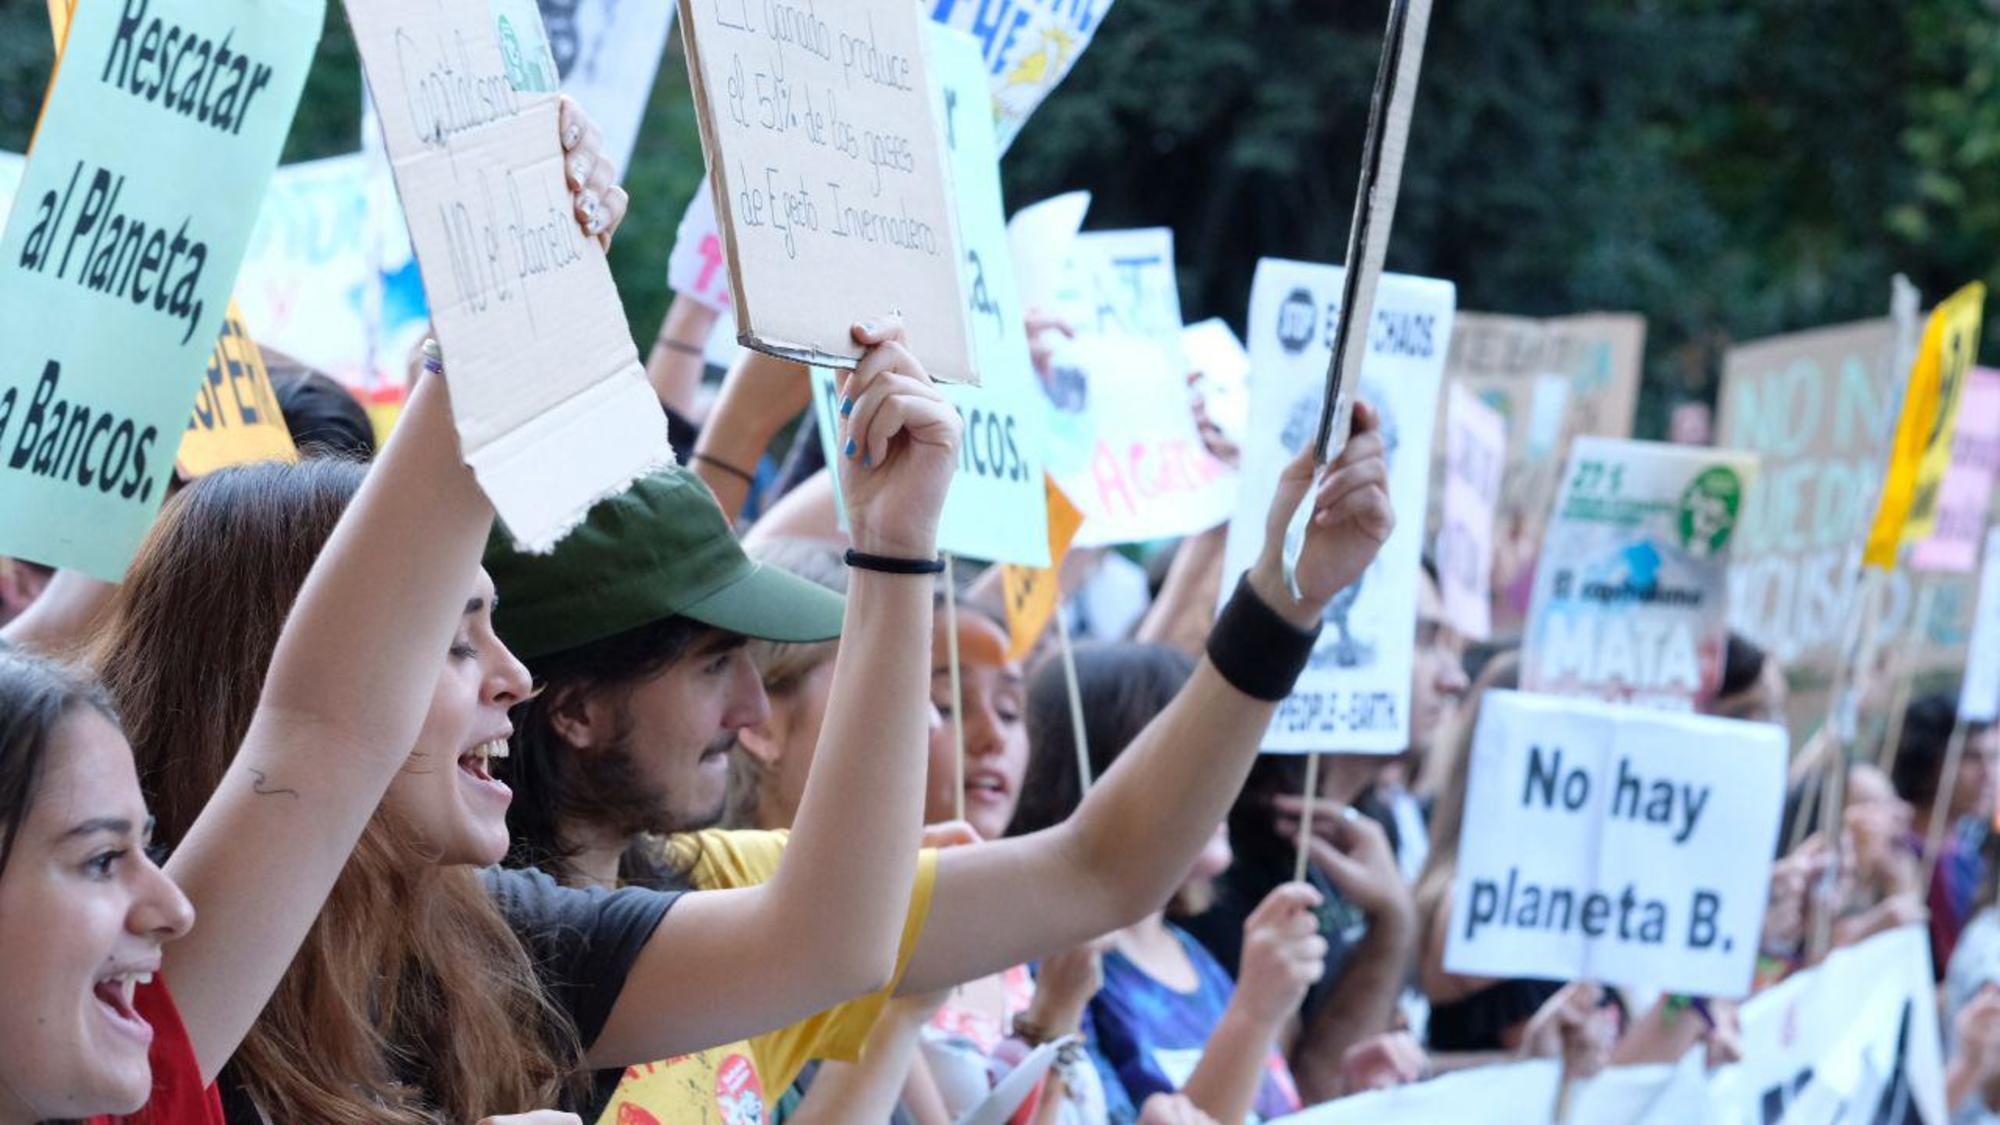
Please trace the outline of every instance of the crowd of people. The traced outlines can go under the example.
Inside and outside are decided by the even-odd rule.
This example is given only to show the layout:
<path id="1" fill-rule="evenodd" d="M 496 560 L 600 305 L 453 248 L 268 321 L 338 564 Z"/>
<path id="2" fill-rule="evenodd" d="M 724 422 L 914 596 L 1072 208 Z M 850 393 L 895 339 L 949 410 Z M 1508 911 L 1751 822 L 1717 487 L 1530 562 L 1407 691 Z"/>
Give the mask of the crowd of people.
<path id="1" fill-rule="evenodd" d="M 809 402 L 798 367 L 751 352 L 706 402 L 698 392 L 706 315 L 677 303 L 647 364 L 682 462 L 597 505 L 551 555 L 516 550 L 460 457 L 440 352 L 416 362 L 407 407 L 380 451 L 361 407 L 322 375 L 280 371 L 279 392 L 303 460 L 230 467 L 180 486 L 116 586 L 14 559 L 0 566 L 0 1123 L 129 1119 L 161 1123 L 952 1122 L 1266 1121 L 1344 1097 L 1519 1058 L 1558 1058 L 1567 1077 L 1703 1051 L 1719 1067 L 1740 1051 L 1730 1000 L 1633 997 L 1590 981 L 1468 978 L 1444 965 L 1472 735 L 1485 693 L 1518 683 L 1515 651 L 1467 644 L 1444 619 L 1434 572 L 1419 585 L 1409 751 L 1397 757 L 1325 754 L 1310 817 L 1300 758 L 1257 755 L 1266 725 L 1305 664 L 1327 604 L 1369 566 L 1396 522 L 1377 419 L 1364 404 L 1328 472 L 1302 457 L 1282 477 L 1256 564 L 1223 600 L 1221 528 L 1180 542 L 1129 638 L 1078 644 L 1072 685 L 1049 635 L 1017 657 L 993 569 L 946 591 L 937 561 L 938 517 L 959 459 L 960 423 L 891 316 L 855 309 L 859 362 L 840 375 L 838 464 L 772 449 Z M 1907 707 L 1892 768 L 1853 764 L 1837 821 L 1816 798 L 1834 750 L 1803 751 L 1764 919 L 1760 989 L 1887 928 L 1928 924 L 1950 1041 L 1949 1094 L 1966 1120 L 2000 1119 L 2000 935 L 1991 804 L 2000 730 L 1975 728 L 1949 778 L 1952 702 L 1922 698 Z M 1784 721 L 1784 669 L 1732 637 L 1715 714 Z M 1281 553 L 1288 519 L 1310 493 L 1314 516 L 1290 575 Z M 1062 568 L 1073 591 L 1104 558 L 1078 550 Z"/>

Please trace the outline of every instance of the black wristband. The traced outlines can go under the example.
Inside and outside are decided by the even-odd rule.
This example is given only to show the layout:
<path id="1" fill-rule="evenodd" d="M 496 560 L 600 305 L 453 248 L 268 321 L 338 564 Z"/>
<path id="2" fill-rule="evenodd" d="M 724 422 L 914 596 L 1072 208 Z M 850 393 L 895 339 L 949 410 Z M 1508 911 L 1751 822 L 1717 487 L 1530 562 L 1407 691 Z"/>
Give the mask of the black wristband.
<path id="1" fill-rule="evenodd" d="M 895 575 L 932 575 L 942 573 L 946 567 L 942 558 L 922 559 L 909 559 L 869 554 L 849 549 L 844 558 L 846 565 L 855 569 L 860 569 Z"/>
<path id="2" fill-rule="evenodd" d="M 1317 625 L 1310 631 L 1300 630 L 1265 603 L 1250 586 L 1246 575 L 1238 584 L 1231 598 L 1217 617 L 1205 647 L 1210 662 L 1224 679 L 1244 694 L 1270 703 L 1285 700 L 1306 664 L 1321 631 Z"/>
<path id="3" fill-rule="evenodd" d="M 753 474 L 737 466 L 705 453 L 697 451 L 691 455 L 691 460 L 706 464 L 726 474 L 737 478 L 747 485 L 755 485 L 755 478 Z"/>
<path id="4" fill-rule="evenodd" d="M 697 357 L 705 357 L 706 353 L 702 347 L 674 338 L 663 335 L 656 338 L 656 345 L 681 354 Z"/>

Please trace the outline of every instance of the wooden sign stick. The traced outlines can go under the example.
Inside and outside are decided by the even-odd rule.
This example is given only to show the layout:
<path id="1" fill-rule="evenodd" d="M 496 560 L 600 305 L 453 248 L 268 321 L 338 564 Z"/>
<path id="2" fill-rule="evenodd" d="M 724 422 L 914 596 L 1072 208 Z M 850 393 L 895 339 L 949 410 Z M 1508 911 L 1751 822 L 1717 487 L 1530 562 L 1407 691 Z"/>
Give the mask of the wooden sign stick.
<path id="1" fill-rule="evenodd" d="M 1296 851 L 1294 881 L 1303 882 L 1306 878 L 1309 855 L 1308 842 L 1311 836 L 1318 797 L 1318 774 L 1321 754 L 1315 752 L 1307 754 L 1307 769 L 1303 789 L 1303 808 Z"/>
<path id="2" fill-rule="evenodd" d="M 1902 730 L 1912 698 L 1919 669 L 1913 650 L 1920 650 L 1928 633 L 1937 591 L 1936 584 L 1925 582 L 1917 602 L 1912 622 L 1911 644 L 1901 649 L 1900 671 L 1896 692 L 1885 729 L 1883 747 L 1878 761 L 1884 774 L 1891 777 L 1901 750 Z"/>
<path id="3" fill-rule="evenodd" d="M 965 742 L 960 654 L 957 631 L 956 588 L 953 554 L 943 551 L 947 644 L 950 696 L 952 703 L 952 724 L 954 740 L 954 784 L 953 795 L 955 820 L 965 821 Z"/>
<path id="4" fill-rule="evenodd" d="M 1078 758 L 1080 794 L 1087 794 L 1094 782 L 1079 686 L 1066 610 L 1059 597 L 1055 611 L 1055 620 L 1058 633 L 1060 657 L 1064 672 L 1074 741 Z"/>
<path id="5" fill-rule="evenodd" d="M 1354 394 L 1366 350 L 1365 341 L 1399 193 L 1409 130 L 1433 0 L 1391 0 L 1383 52 L 1374 87 L 1344 265 L 1343 285 L 1314 449 L 1315 463 L 1321 470 L 1339 455 L 1347 440 Z M 1295 568 L 1312 510 L 1311 489 L 1288 525 L 1284 553 L 1286 580 L 1297 595 Z"/>

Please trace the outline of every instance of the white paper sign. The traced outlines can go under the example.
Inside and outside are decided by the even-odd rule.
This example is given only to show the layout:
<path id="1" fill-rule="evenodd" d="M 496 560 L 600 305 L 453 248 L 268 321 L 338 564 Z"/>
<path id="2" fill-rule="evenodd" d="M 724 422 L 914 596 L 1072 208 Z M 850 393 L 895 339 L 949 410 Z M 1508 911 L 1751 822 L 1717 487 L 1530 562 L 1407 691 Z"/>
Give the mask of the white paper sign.
<path id="1" fill-rule="evenodd" d="M 1021 208 L 1008 223 L 1008 239 L 1023 308 L 1054 312 L 1076 241 L 1091 201 L 1090 193 L 1076 190 Z"/>
<path id="2" fill-rule="evenodd" d="M 1540 554 L 1522 657 L 1522 685 L 1526 690 L 1604 699 L 1666 709 L 1691 710 L 1715 694 L 1720 682 L 1727 630 L 1728 564 L 1739 518 L 1758 467 L 1754 453 L 1583 436 L 1575 441 Z"/>
<path id="3" fill-rule="evenodd" d="M 1964 670 L 1959 709 L 1961 718 L 1969 722 L 1991 722 L 2000 717 L 2000 525 L 1986 532 L 1976 614 Z"/>
<path id="4" fill-rule="evenodd" d="M 1375 1125 L 1389 1121 L 1401 1125 L 1506 1125 L 1554 1121 L 1561 1082 L 1561 1066 L 1553 1060 L 1536 1060 L 1483 1066 L 1451 1073 L 1420 1083 L 1344 1097 L 1274 1121 L 1269 1125 Z"/>
<path id="5" fill-rule="evenodd" d="M 1482 703 L 1473 745 L 1445 965 L 1453 972 L 1482 976 L 1579 980 L 1720 997 L 1740 997 L 1749 991 L 1782 805 L 1787 742 L 1781 727 L 1510 692 L 1489 692 Z"/>
<path id="6" fill-rule="evenodd" d="M 971 35 L 977 41 L 990 76 L 993 115 L 999 151 L 1005 153 L 1030 115 L 1065 78 L 1092 38 L 1114 0 L 932 0 L 932 19 Z"/>
<path id="7" fill-rule="evenodd" d="M 656 397 L 643 374 L 603 250 L 578 228 L 564 172 L 554 79 L 520 60 L 515 40 L 538 21 L 533 5 L 496 5 L 485 0 L 348 0 L 347 9 L 371 88 L 444 356 L 463 455 L 513 538 L 526 550 L 547 551 L 600 499 L 672 457 Z M 443 87 L 478 91 L 466 99 L 439 97 Z"/>
<path id="8" fill-rule="evenodd" d="M 1290 697 L 1280 706 L 1262 744 L 1265 752 L 1399 753 L 1408 745 L 1409 711 L 1424 507 L 1441 378 L 1455 310 L 1455 287 L 1449 282 L 1385 273 L 1380 283 L 1368 332 L 1359 396 L 1379 412 L 1388 453 L 1391 501 L 1398 518 L 1394 532 L 1360 580 L 1329 603 L 1319 644 Z M 1253 286 L 1247 331 L 1252 362 L 1250 435 L 1243 452 L 1240 494 L 1229 530 L 1220 595 L 1225 600 L 1262 548 L 1268 511 L 1282 468 L 1312 443 L 1318 423 L 1343 277 L 1340 267 L 1267 258 L 1259 262 Z"/>
<path id="9" fill-rule="evenodd" d="M 929 29 L 935 73 L 939 82 L 959 223 L 965 246 L 965 288 L 975 359 L 983 375 L 981 385 L 942 384 L 939 391 L 957 408 L 964 423 L 960 463 L 940 516 L 939 549 L 972 558 L 1045 568 L 1050 562 L 1045 476 L 1046 403 L 1034 379 L 1006 243 L 997 160 L 989 117 L 980 111 L 983 76 L 976 45 L 963 34 L 935 24 Z M 829 466 L 845 451 L 833 447 L 839 429 L 833 372 L 815 367 L 811 376 L 819 433 Z M 844 504 L 838 507 L 845 528 Z"/>
<path id="10" fill-rule="evenodd" d="M 1491 592 L 1494 525 L 1506 459 L 1507 435 L 1505 418 L 1460 382 L 1448 384 L 1445 427 L 1446 453 L 1441 518 L 1435 557 L 1439 572 L 1444 616 L 1457 632 L 1472 640 L 1487 640 L 1491 632 Z"/>
<path id="11" fill-rule="evenodd" d="M 1240 446 L 1248 437 L 1250 359 L 1247 351 L 1228 324 L 1220 318 L 1211 318 L 1188 326 L 1182 331 L 1182 347 L 1191 371 L 1199 377 L 1195 388 L 1202 396 L 1208 417 L 1228 440 Z"/>
<path id="12" fill-rule="evenodd" d="M 672 290 L 718 312 L 729 310 L 732 304 L 728 265 L 714 210 L 712 190 L 705 174 L 687 206 L 677 230 L 676 239 L 669 258 L 667 281 Z"/>

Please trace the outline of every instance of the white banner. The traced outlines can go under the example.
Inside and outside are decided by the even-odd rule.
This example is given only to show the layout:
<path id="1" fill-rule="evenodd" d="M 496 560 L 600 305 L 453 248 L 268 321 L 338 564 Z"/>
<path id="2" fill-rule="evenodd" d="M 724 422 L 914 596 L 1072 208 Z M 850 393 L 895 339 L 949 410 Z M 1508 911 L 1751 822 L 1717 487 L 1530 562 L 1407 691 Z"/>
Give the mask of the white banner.
<path id="1" fill-rule="evenodd" d="M 1751 453 L 1586 436 L 1575 441 L 1540 556 L 1522 659 L 1522 686 L 1528 690 L 1687 711 L 1713 695 L 1720 681 L 1727 628 L 1728 562 L 1738 520 L 1758 463 Z"/>
<path id="2" fill-rule="evenodd" d="M 1368 330 L 1360 396 L 1378 412 L 1388 453 L 1391 500 L 1398 518 L 1391 537 L 1361 579 L 1329 604 L 1321 637 L 1291 696 L 1279 708 L 1262 746 L 1266 752 L 1322 752 L 1397 753 L 1406 748 L 1424 507 L 1442 372 L 1455 306 L 1455 287 L 1447 281 L 1384 274 Z M 1253 285 L 1247 332 L 1252 362 L 1250 432 L 1260 436 L 1244 449 L 1240 493 L 1229 530 L 1221 595 L 1225 600 L 1262 547 L 1268 510 L 1281 469 L 1309 445 L 1317 427 L 1343 275 L 1339 267 L 1268 258 L 1260 261 Z"/>
<path id="3" fill-rule="evenodd" d="M 1399 1125 L 1516 1125 L 1554 1121 L 1561 1080 L 1560 1065 L 1549 1059 L 1486 1066 L 1448 1074 L 1426 1082 L 1348 1096 L 1275 1121 L 1270 1125 L 1378 1125 L 1389 1121 Z"/>
<path id="4" fill-rule="evenodd" d="M 1481 976 L 1600 981 L 1611 984 L 1722 997 L 1743 996 L 1750 988 L 1783 798 L 1787 744 L 1781 727 L 1511 692 L 1489 692 L 1481 703 L 1471 760 L 1445 965 L 1453 972 Z"/>
<path id="5" fill-rule="evenodd" d="M 978 43 L 988 72 L 995 128 L 1000 152 L 1005 153 L 1028 118 L 1066 76 L 1090 42 L 1114 0 L 932 0 L 932 19 L 972 35 Z"/>
<path id="6" fill-rule="evenodd" d="M 1447 386 L 1445 440 L 1447 444 L 1441 515 L 1435 558 L 1439 573 L 1444 618 L 1465 638 L 1484 641 L 1491 635 L 1494 527 L 1507 451 L 1506 419 L 1463 384 L 1454 382 Z"/>

